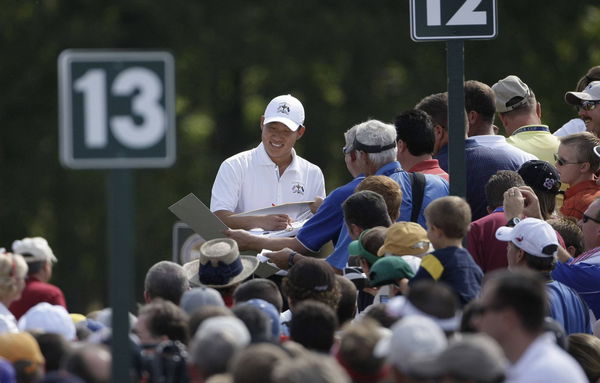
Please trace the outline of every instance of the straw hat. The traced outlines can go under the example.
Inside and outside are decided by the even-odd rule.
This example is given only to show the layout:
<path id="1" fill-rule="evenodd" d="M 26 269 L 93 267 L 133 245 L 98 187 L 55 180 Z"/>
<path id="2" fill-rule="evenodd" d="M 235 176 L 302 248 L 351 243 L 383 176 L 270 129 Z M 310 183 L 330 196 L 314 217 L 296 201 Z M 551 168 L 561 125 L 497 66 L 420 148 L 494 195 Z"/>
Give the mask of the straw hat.
<path id="1" fill-rule="evenodd" d="M 240 256 L 239 250 L 237 244 L 234 240 L 227 238 L 220 238 L 207 241 L 200 248 L 200 255 L 199 259 L 186 263 L 183 267 L 186 275 L 188 279 L 193 286 L 206 286 L 216 288 L 228 287 L 243 281 L 251 275 L 255 271 L 259 264 L 258 258 L 251 256 Z"/>

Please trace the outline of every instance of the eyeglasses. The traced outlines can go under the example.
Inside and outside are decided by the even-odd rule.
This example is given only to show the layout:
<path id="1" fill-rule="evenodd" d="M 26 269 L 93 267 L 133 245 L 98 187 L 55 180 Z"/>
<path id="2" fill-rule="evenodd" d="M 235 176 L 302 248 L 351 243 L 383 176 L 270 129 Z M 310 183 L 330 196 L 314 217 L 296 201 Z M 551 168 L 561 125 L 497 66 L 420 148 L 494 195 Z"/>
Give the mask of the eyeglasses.
<path id="1" fill-rule="evenodd" d="M 599 223 L 600 225 L 600 220 L 593 218 L 583 213 L 582 222 L 585 223 L 589 220 L 594 221 L 592 222 Z"/>
<path id="2" fill-rule="evenodd" d="M 580 164 L 585 162 L 568 162 L 564 159 L 557 155 L 559 154 L 555 153 L 554 156 L 555 162 L 559 165 L 561 166 L 573 164 Z"/>
<path id="3" fill-rule="evenodd" d="M 578 112 L 581 108 L 582 109 L 586 111 L 592 111 L 599 103 L 600 105 L 600 100 L 591 101 L 589 100 L 582 100 L 579 105 L 574 106 Z"/>

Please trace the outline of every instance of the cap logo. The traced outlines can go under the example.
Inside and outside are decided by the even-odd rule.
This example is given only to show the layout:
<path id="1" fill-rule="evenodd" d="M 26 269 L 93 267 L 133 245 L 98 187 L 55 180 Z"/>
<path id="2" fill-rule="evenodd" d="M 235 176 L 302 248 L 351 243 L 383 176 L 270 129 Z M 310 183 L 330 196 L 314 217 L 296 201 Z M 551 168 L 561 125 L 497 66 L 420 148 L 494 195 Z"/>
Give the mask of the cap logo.
<path id="1" fill-rule="evenodd" d="M 543 185 L 546 189 L 550 190 L 554 187 L 556 180 L 548 178 L 546 178 L 543 184 Z"/>
<path id="2" fill-rule="evenodd" d="M 325 291 L 328 290 L 329 286 L 327 285 L 322 285 L 318 286 L 315 286 L 314 285 L 313 290 L 323 292 L 321 291 Z"/>
<path id="3" fill-rule="evenodd" d="M 515 240 L 519 241 L 517 242 L 522 242 L 524 238 L 522 237 L 524 236 L 518 236 L 520 237 L 516 237 Z"/>
<path id="4" fill-rule="evenodd" d="M 304 195 L 304 187 L 302 184 L 298 183 L 297 183 L 292 186 L 292 193 L 297 194 Z"/>
<path id="5" fill-rule="evenodd" d="M 290 111 L 290 105 L 285 102 L 281 102 L 277 108 L 277 112 L 283 114 L 289 115 Z"/>

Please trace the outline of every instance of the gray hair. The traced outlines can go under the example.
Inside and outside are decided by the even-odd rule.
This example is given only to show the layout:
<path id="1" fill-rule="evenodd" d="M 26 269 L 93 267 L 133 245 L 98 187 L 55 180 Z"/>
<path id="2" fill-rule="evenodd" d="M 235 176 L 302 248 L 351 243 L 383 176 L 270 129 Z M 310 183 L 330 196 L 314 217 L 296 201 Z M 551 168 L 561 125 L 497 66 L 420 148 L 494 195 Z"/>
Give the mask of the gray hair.
<path id="1" fill-rule="evenodd" d="M 346 372 L 330 357 L 320 354 L 311 353 L 293 359 L 280 361 L 273 372 L 272 380 L 281 383 L 302 383 L 306 382 L 319 383 L 349 383 L 351 381 Z"/>
<path id="2" fill-rule="evenodd" d="M 231 361 L 250 343 L 250 335 L 246 327 L 241 320 L 235 317 L 226 317 L 220 316 L 207 319 L 196 332 L 190 346 L 190 353 L 188 361 L 197 368 L 202 376 L 206 378 L 216 374 L 227 372 Z"/>
<path id="3" fill-rule="evenodd" d="M 396 142 L 396 131 L 394 126 L 390 124 L 386 124 L 377 120 L 368 120 L 368 121 L 355 125 L 356 131 L 355 137 L 357 141 L 365 145 L 376 146 L 383 146 L 393 144 Z M 397 151 L 397 146 L 378 153 L 365 153 L 370 161 L 378 168 L 390 162 L 396 161 Z"/>
<path id="4" fill-rule="evenodd" d="M 349 152 L 353 150 L 353 145 L 356 135 L 356 133 L 358 125 L 355 125 L 344 133 L 345 142 L 346 152 Z"/>
<path id="5" fill-rule="evenodd" d="M 161 261 L 152 266 L 147 272 L 145 280 L 145 290 L 151 299 L 160 298 L 167 300 L 179 305 L 181 297 L 185 291 L 189 290 L 189 282 L 182 266 L 176 263 L 168 261 Z"/>

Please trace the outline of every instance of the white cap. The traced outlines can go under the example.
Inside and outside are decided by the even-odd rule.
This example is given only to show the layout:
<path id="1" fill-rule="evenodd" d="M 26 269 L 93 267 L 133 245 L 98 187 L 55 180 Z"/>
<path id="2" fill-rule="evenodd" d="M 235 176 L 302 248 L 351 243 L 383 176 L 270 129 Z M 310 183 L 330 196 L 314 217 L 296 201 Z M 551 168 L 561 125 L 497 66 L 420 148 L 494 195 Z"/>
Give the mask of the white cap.
<path id="1" fill-rule="evenodd" d="M 52 305 L 46 302 L 41 302 L 29 309 L 18 321 L 18 327 L 20 331 L 41 331 L 45 333 L 54 333 L 62 335 L 67 341 L 75 340 L 76 332 L 75 326 L 67 311 L 63 306 L 57 305 Z"/>
<path id="2" fill-rule="evenodd" d="M 578 105 L 583 100 L 592 101 L 596 101 L 600 100 L 600 81 L 593 81 L 586 86 L 583 92 L 567 92 L 565 95 L 565 101 L 569 104 L 574 105 Z"/>
<path id="3" fill-rule="evenodd" d="M 39 237 L 34 237 L 32 238 L 26 238 L 14 241 L 12 245 L 13 252 L 23 255 L 26 262 L 46 261 L 49 260 L 53 262 L 57 262 L 57 259 L 53 253 L 52 249 L 50 248 L 46 239 Z M 32 256 L 27 256 L 28 253 Z"/>
<path id="4" fill-rule="evenodd" d="M 264 120 L 263 125 L 272 122 L 280 122 L 286 125 L 290 130 L 295 131 L 302 125 L 304 124 L 305 114 L 303 106 L 298 99 L 288 94 L 289 95 L 283 95 L 276 97 L 270 101 L 265 110 L 264 115 Z"/>
<path id="5" fill-rule="evenodd" d="M 555 230 L 549 224 L 542 220 L 535 218 L 527 218 L 522 220 L 514 227 L 500 227 L 496 232 L 496 239 L 507 242 L 510 241 L 519 248 L 532 255 L 540 257 L 553 257 L 556 253 L 559 244 Z M 556 246 L 552 248 L 546 248 L 550 245 Z"/>
<path id="6" fill-rule="evenodd" d="M 438 325 L 431 319 L 421 316 L 411 315 L 403 318 L 394 324 L 391 329 L 392 335 L 381 339 L 377 344 L 374 350 L 375 357 L 387 357 L 388 361 L 401 371 L 406 371 L 410 368 L 411 364 L 423 359 L 436 355 L 444 350 L 447 345 L 447 339 L 445 335 Z"/>

